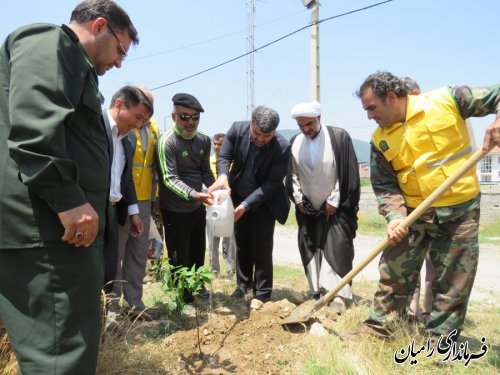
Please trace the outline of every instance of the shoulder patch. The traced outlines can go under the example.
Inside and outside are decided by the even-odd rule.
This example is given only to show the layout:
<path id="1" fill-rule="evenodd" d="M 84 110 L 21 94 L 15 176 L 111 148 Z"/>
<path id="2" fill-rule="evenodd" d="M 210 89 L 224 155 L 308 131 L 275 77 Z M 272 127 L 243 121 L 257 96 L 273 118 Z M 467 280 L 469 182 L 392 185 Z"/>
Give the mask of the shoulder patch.
<path id="1" fill-rule="evenodd" d="M 384 140 L 382 140 L 379 144 L 380 149 L 384 152 L 386 152 L 389 148 L 389 147 L 386 141 Z"/>

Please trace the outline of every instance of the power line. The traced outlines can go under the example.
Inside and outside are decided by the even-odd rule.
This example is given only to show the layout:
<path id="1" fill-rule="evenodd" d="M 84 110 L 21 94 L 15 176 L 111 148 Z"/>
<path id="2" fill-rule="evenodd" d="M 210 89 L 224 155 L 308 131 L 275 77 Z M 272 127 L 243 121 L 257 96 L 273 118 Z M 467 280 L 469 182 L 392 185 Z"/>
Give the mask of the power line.
<path id="1" fill-rule="evenodd" d="M 239 30 L 230 33 L 218 36 L 208 39 L 177 47 L 167 50 L 157 52 L 146 55 L 135 57 L 136 58 L 127 59 L 128 62 L 141 60 L 145 59 L 178 51 L 205 44 L 215 41 L 230 37 L 231 36 L 245 32 L 245 30 Z M 257 28 L 288 18 L 296 15 L 296 14 L 305 12 L 306 11 L 301 11 L 272 20 L 255 26 Z"/>
<path id="2" fill-rule="evenodd" d="M 155 90 L 173 85 L 205 73 L 242 58 L 252 53 L 256 52 L 276 43 L 289 37 L 297 33 L 313 26 L 312 24 L 309 24 L 292 32 L 270 42 L 253 50 L 246 53 L 225 61 L 221 63 L 188 76 L 178 80 L 162 85 L 149 89 L 151 90 Z M 388 0 L 377 3 L 361 8 L 323 19 L 318 21 L 318 24 L 327 21 L 345 16 L 359 12 L 382 5 L 386 3 L 394 1 L 395 0 Z"/>

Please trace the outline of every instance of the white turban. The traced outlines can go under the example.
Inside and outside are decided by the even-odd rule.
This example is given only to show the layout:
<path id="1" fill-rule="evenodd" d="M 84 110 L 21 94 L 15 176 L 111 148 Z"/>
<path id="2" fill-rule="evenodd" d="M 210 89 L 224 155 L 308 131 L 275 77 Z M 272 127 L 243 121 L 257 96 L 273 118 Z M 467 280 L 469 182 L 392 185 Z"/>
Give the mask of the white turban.
<path id="1" fill-rule="evenodd" d="M 299 117 L 317 117 L 321 115 L 321 108 L 320 104 L 316 101 L 310 101 L 308 102 L 303 102 L 298 104 L 292 108 L 291 113 L 292 118 L 295 119 Z"/>

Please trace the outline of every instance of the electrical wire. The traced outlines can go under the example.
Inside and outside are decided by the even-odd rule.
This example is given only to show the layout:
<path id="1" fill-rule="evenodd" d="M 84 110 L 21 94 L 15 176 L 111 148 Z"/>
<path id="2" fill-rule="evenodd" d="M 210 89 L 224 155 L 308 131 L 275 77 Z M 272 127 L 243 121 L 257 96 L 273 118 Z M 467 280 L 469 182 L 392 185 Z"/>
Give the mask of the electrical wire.
<path id="1" fill-rule="evenodd" d="M 297 33 L 309 28 L 313 26 L 312 22 L 311 24 L 305 26 L 287 34 L 281 37 L 261 46 L 254 49 L 246 53 L 225 61 L 221 63 L 188 76 L 169 83 L 152 88 L 149 90 L 157 90 L 161 88 L 167 87 L 175 84 L 189 79 L 205 73 L 218 68 L 222 66 L 247 56 L 252 53 L 259 51 L 265 48 L 289 37 Z M 377 3 L 361 8 L 323 19 L 318 21 L 318 24 L 334 19 L 342 17 L 366 10 L 372 8 L 394 1 L 395 0 L 388 0 Z"/>
<path id="2" fill-rule="evenodd" d="M 129 59 L 127 59 L 127 62 L 136 61 L 145 59 L 178 51 L 205 44 L 222 39 L 245 32 L 247 30 L 245 29 L 236 31 L 230 33 L 193 43 L 158 52 Z M 296 15 L 306 11 L 298 12 L 265 22 L 255 26 L 257 28 L 288 18 Z"/>

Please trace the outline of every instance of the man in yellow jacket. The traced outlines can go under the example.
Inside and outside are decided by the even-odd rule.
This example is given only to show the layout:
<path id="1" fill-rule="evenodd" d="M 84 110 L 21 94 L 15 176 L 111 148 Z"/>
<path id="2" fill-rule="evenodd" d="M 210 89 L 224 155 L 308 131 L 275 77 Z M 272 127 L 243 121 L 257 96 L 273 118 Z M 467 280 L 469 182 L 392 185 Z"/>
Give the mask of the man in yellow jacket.
<path id="1" fill-rule="evenodd" d="M 147 259 L 147 252 L 149 240 L 149 233 L 151 218 L 151 208 L 156 196 L 156 175 L 154 164 L 156 143 L 159 137 L 159 132 L 155 121 L 151 119 L 138 129 L 134 129 L 129 135 L 129 139 L 135 150 L 133 157 L 132 173 L 139 209 L 139 213 L 144 225 L 144 230 L 141 236 L 137 237 L 130 236 L 130 225 L 127 221 L 119 230 L 118 254 L 119 258 L 117 274 L 116 278 L 123 281 L 115 284 L 116 286 L 114 291 L 118 297 L 123 293 L 123 298 L 126 303 L 124 311 L 131 319 L 145 319 L 150 316 L 141 313 L 145 308 L 142 298 L 143 292 L 143 281 Z M 145 88 L 141 87 L 145 94 L 153 101 L 152 94 Z"/>
<path id="2" fill-rule="evenodd" d="M 371 146 L 371 182 L 381 208 L 388 222 L 387 231 L 391 243 L 401 242 L 408 231 L 398 227 L 399 223 L 472 155 L 471 139 L 465 122 L 466 118 L 496 114 L 496 119 L 486 131 L 483 147 L 483 151 L 489 151 L 495 144 L 500 146 L 500 85 L 478 88 L 463 86 L 449 86 L 419 95 L 409 95 L 400 79 L 388 72 L 378 72 L 366 78 L 357 93 L 369 118 L 377 122 L 378 126 L 372 135 Z M 380 281 L 370 313 L 370 319 L 364 322 L 363 331 L 386 337 L 391 334 L 386 325 L 394 313 L 404 315 L 410 302 L 424 257 L 428 252 L 436 271 L 436 277 L 432 285 L 433 299 L 431 315 L 426 324 L 426 333 L 437 336 L 449 334 L 452 341 L 457 339 L 464 322 L 469 298 L 476 273 L 479 253 L 478 233 L 480 209 L 480 190 L 475 170 L 470 170 L 436 201 L 409 229 L 409 247 L 408 251 L 385 251 L 379 263 Z"/>

